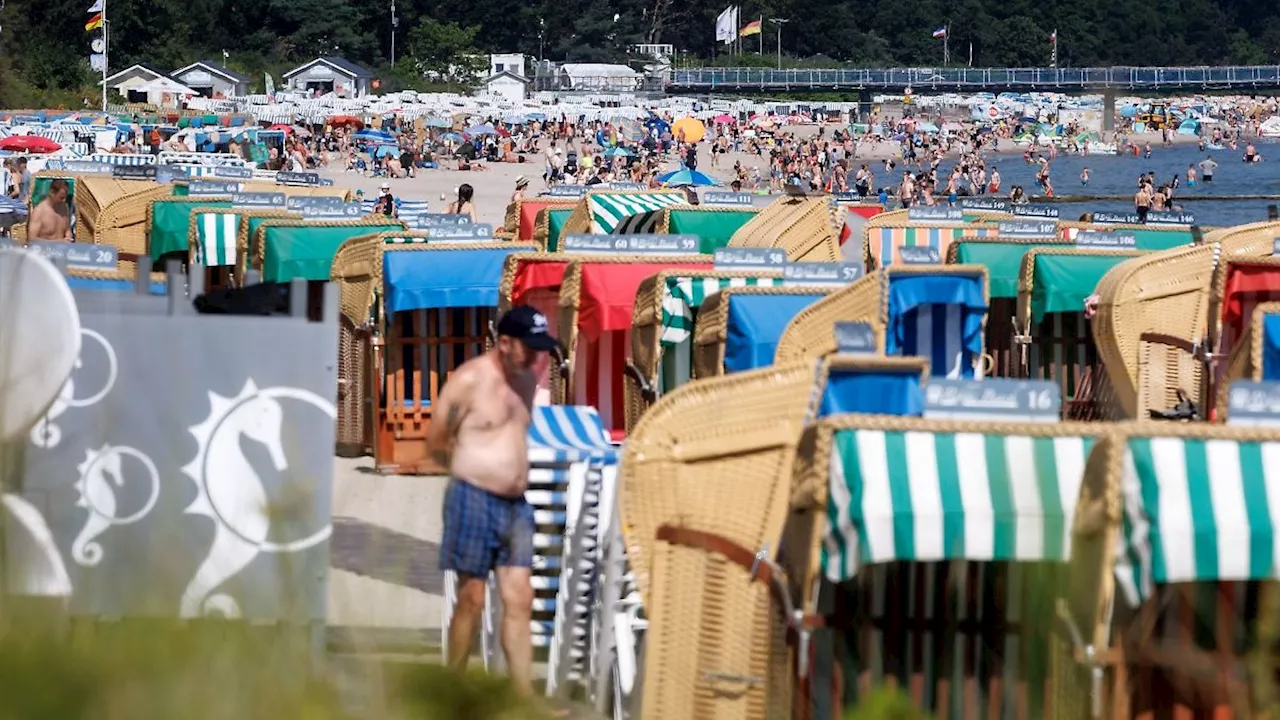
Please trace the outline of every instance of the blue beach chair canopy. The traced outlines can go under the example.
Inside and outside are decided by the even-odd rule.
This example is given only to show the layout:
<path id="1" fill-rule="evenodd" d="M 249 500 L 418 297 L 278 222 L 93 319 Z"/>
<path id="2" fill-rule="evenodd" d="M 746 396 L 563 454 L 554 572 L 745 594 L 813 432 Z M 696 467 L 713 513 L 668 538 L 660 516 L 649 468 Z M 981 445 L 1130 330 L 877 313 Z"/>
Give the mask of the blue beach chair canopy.
<path id="1" fill-rule="evenodd" d="M 905 274 L 891 277 L 889 285 L 885 354 L 893 356 L 920 356 L 928 359 L 932 375 L 957 378 L 973 376 L 975 363 L 982 352 L 983 321 L 988 309 L 981 275 L 937 274 Z"/>
<path id="2" fill-rule="evenodd" d="M 505 259 L 514 250 L 506 248 L 478 249 L 403 251 L 395 251 L 384 253 L 383 274 L 385 306 L 388 313 L 438 308 L 493 307 L 498 306 L 498 291 Z"/>
<path id="3" fill-rule="evenodd" d="M 1264 380 L 1280 380 L 1280 314 L 1266 314 L 1263 321 L 1263 362 L 1262 375 Z"/>
<path id="4" fill-rule="evenodd" d="M 845 413 L 857 413 L 889 415 L 922 416 L 924 409 L 924 396 L 919 371 L 911 369 L 839 367 L 834 365 L 830 370 L 819 409 L 819 417 Z"/>
<path id="5" fill-rule="evenodd" d="M 790 320 L 804 308 L 822 298 L 823 294 L 815 293 L 798 295 L 733 295 L 729 297 L 724 367 L 726 373 L 738 372 L 766 366 L 773 363 L 778 341 Z"/>

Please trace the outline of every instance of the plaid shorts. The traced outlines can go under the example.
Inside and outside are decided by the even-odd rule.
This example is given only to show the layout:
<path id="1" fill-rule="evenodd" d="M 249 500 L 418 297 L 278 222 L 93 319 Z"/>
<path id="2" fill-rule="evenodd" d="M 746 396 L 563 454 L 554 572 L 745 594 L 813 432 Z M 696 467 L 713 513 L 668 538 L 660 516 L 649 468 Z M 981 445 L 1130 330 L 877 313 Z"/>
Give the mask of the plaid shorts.
<path id="1" fill-rule="evenodd" d="M 462 575 L 485 578 L 494 567 L 532 567 L 533 557 L 534 512 L 524 497 L 509 498 L 492 494 L 468 482 L 456 478 L 451 480 L 445 496 L 443 515 L 444 526 L 439 565 L 442 570 L 453 570 Z"/>

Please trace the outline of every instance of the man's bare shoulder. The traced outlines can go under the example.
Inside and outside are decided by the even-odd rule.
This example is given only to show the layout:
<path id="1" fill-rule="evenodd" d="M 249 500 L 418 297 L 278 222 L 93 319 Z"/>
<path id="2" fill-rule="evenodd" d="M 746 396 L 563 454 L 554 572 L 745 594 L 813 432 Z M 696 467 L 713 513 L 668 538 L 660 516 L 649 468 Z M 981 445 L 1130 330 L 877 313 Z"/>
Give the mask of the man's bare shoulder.
<path id="1" fill-rule="evenodd" d="M 475 387 L 489 379 L 494 370 L 492 361 L 486 354 L 469 359 L 457 367 L 448 377 L 445 387 L 453 390 L 458 394 L 467 394 Z"/>

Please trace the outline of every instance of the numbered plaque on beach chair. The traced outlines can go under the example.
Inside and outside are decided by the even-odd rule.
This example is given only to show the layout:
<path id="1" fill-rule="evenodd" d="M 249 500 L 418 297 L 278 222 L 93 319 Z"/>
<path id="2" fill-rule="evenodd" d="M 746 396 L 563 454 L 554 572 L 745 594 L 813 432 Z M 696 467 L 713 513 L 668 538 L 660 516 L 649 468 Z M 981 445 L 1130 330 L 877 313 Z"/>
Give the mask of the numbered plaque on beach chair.
<path id="1" fill-rule="evenodd" d="M 804 588 L 804 611 L 818 609 L 811 590 L 817 572 L 835 586 L 829 605 L 821 608 L 834 635 L 835 671 L 813 676 L 810 701 L 839 691 L 838 700 L 853 706 L 875 686 L 892 684 L 907 691 L 914 702 L 934 717 L 1045 717 L 1058 712 L 1053 679 L 1052 628 L 1055 601 L 1064 593 L 1074 511 L 1087 460 L 1101 426 L 1078 424 L 1038 425 L 946 421 L 837 414 L 818 423 L 815 456 L 806 464 L 814 492 L 802 496 L 810 505 L 793 507 L 793 523 L 815 518 L 821 528 L 787 560 L 796 587 Z"/>
<path id="2" fill-rule="evenodd" d="M 726 288 L 752 286 L 776 286 L 781 284 L 781 272 L 777 270 L 744 270 L 736 272 L 712 269 L 697 271 L 664 271 L 645 279 L 638 288 L 634 310 L 630 367 L 626 376 L 627 427 L 631 428 L 657 397 L 687 382 L 692 376 L 694 327 L 700 309 L 705 300 Z"/>
<path id="3" fill-rule="evenodd" d="M 1139 253 L 1114 250 L 1089 250 L 1070 248 L 1041 248 L 1028 251 L 1024 256 L 1020 275 L 1015 346 L 1020 356 L 1021 371 L 1017 377 L 1050 380 L 1060 384 L 1063 400 L 1063 411 L 1065 419 L 1088 420 L 1111 417 L 1113 403 L 1105 370 L 1094 342 L 1090 322 L 1084 315 L 1085 300 L 1093 294 L 1106 272 Z"/>
<path id="4" fill-rule="evenodd" d="M 502 242 L 490 243 L 383 244 L 382 272 L 378 295 L 381 301 L 382 343 L 375 350 L 372 396 L 377 419 L 375 423 L 375 463 L 380 470 L 402 473 L 443 473 L 426 454 L 425 436 L 432 419 L 432 407 L 449 376 L 462 363 L 483 353 L 490 344 L 490 329 L 497 320 L 498 292 L 505 261 L 512 252 L 528 252 L 532 246 Z"/>
<path id="5" fill-rule="evenodd" d="M 1075 686 L 1064 688 L 1064 697 L 1089 695 L 1104 717 L 1260 717 L 1274 704 L 1277 636 L 1275 620 L 1276 528 L 1280 526 L 1280 511 L 1272 496 L 1280 476 L 1280 432 L 1275 429 L 1227 427 L 1196 423 L 1144 423 L 1120 426 L 1123 431 L 1094 451 L 1081 497 L 1073 546 L 1069 616 L 1079 644 L 1074 650 L 1075 665 L 1063 671 Z M 1106 683 L 1090 686 L 1090 656 L 1105 673 Z"/>
<path id="6" fill-rule="evenodd" d="M 987 311 L 986 269 L 978 266 L 894 266 L 865 276 L 847 287 L 808 306 L 789 323 L 778 344 L 778 361 L 822 357 L 837 351 L 835 324 L 845 322 L 865 323 L 871 327 L 876 339 L 876 351 L 889 356 L 919 356 L 928 360 L 932 375 L 957 378 L 978 377 L 983 353 L 983 327 Z"/>
<path id="7" fill-rule="evenodd" d="M 598 407 L 606 428 L 620 441 L 627 431 L 624 381 L 626 361 L 630 351 L 633 315 L 637 292 L 644 279 L 665 270 L 711 270 L 710 258 L 699 255 L 678 256 L 623 255 L 575 259 L 565 270 L 559 296 L 559 332 L 568 354 L 563 373 L 552 374 L 552 398 L 557 403 Z"/>

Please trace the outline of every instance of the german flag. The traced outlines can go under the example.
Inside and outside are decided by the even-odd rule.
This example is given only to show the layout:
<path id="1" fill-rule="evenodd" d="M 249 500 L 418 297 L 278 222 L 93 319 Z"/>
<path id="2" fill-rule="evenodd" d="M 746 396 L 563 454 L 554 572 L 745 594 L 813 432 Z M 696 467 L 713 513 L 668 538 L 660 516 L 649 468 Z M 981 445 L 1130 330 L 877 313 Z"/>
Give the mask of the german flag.
<path id="1" fill-rule="evenodd" d="M 101 13 L 98 13 L 91 16 L 85 25 L 85 31 L 92 31 L 103 27 L 103 17 Z"/>
<path id="2" fill-rule="evenodd" d="M 744 37 L 761 33 L 762 27 L 761 20 L 758 19 L 747 24 L 740 29 L 739 37 Z"/>

